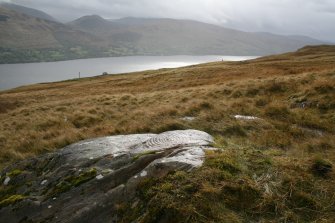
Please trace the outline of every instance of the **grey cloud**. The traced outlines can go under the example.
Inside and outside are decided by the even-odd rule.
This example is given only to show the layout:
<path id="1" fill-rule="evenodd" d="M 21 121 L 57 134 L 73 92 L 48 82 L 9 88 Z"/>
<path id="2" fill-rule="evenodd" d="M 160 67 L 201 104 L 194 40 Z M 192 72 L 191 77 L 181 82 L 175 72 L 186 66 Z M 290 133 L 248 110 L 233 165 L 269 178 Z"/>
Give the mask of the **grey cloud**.
<path id="1" fill-rule="evenodd" d="M 306 35 L 320 39 L 335 42 L 335 0 L 255 0 L 251 1 L 241 0 L 177 0 L 170 1 L 162 0 L 92 0 L 88 1 L 76 0 L 12 0 L 11 2 L 22 5 L 39 9 L 48 13 L 62 21 L 69 21 L 84 15 L 93 14 L 98 14 L 106 18 L 118 18 L 130 16 L 137 17 L 166 17 L 180 19 L 190 19 L 217 24 L 232 28 L 248 31 L 253 31 L 272 32 L 282 34 L 291 34 Z"/>

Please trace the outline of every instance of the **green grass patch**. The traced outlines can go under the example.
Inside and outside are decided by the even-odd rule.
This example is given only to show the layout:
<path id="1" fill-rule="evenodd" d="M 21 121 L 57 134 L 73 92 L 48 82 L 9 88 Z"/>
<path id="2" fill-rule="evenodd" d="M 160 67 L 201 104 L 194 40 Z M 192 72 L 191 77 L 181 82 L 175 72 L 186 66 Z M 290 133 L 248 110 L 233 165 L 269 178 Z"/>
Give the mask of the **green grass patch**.
<path id="1" fill-rule="evenodd" d="M 23 171 L 18 169 L 16 169 L 12 170 L 12 171 L 7 173 L 6 175 L 9 177 L 14 177 L 19 175 L 22 174 Z"/>
<path id="2" fill-rule="evenodd" d="M 11 205 L 21 201 L 27 198 L 26 196 L 18 194 L 14 194 L 16 195 L 12 195 L 5 199 L 1 201 L 0 202 L 0 207 L 3 207 Z"/>

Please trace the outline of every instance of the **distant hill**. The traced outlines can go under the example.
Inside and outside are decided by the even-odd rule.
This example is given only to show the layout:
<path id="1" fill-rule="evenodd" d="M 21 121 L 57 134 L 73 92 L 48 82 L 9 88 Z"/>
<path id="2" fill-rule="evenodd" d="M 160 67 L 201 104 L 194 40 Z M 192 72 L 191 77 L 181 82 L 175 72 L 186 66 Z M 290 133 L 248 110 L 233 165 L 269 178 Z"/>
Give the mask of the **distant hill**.
<path id="1" fill-rule="evenodd" d="M 33 17 L 2 7 L 0 7 L 0 30 L 6 30 L 5 32 L 1 32 L 0 39 L 0 63 L 47 61 L 70 59 L 92 57 L 96 56 L 95 52 L 101 50 L 104 46 L 104 40 L 94 35 L 73 29 L 63 24 L 56 22 Z"/>
<path id="2" fill-rule="evenodd" d="M 50 16 L 40 11 L 12 4 L 0 4 L 0 30 L 7 30 L 0 34 L 0 63 L 9 63 L 51 61 L 97 57 L 145 55 L 254 55 L 258 56 L 274 54 L 292 51 L 307 45 L 319 45 L 324 43 L 318 40 L 302 36 L 285 36 L 268 33 L 258 33 L 244 32 L 210 24 L 190 20 L 135 18 L 130 17 L 116 20 L 107 20 L 97 15 L 85 16 L 66 24 L 58 23 Z"/>
<path id="3" fill-rule="evenodd" d="M 15 11 L 0 7 L 0 15 L 8 18 L 0 22 L 0 30 L 7 30 L 0 35 L 0 46 L 6 48 L 32 48 L 36 49 L 47 48 L 58 48 L 72 46 L 97 46 L 97 44 L 101 39 L 88 33 L 72 29 L 72 28 L 60 23 L 41 19 L 22 14 Z"/>
<path id="4" fill-rule="evenodd" d="M 52 21 L 57 21 L 56 19 L 46 13 L 42 11 L 26 7 L 23 6 L 10 3 L 0 3 L 0 6 L 14 11 L 28 15 L 33 17 L 42 19 Z"/>
<path id="5" fill-rule="evenodd" d="M 106 20 L 98 16 L 86 16 L 67 24 L 76 29 L 94 34 L 107 40 L 112 41 L 118 45 L 134 49 L 138 54 L 152 54 L 157 55 L 164 54 L 194 54 L 198 55 L 209 54 L 242 55 L 265 55 L 290 51 L 300 48 L 306 45 L 322 44 L 322 42 L 314 39 L 302 36 L 288 36 L 276 35 L 268 33 L 258 33 L 244 32 L 223 27 L 189 20 L 161 19 L 130 18 L 125 18 L 117 20 Z"/>

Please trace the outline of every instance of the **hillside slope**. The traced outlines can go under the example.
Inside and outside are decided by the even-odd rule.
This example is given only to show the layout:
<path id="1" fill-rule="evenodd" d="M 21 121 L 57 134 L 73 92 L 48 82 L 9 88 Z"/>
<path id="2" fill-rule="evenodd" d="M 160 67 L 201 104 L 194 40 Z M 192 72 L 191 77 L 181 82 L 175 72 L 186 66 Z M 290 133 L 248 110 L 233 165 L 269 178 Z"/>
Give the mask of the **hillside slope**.
<path id="1" fill-rule="evenodd" d="M 101 136 L 140 133 L 160 133 L 168 130 L 195 129 L 207 132 L 215 137 L 214 147 L 221 149 L 207 153 L 204 165 L 193 172 L 175 171 L 163 178 L 154 178 L 141 182 L 137 188 L 136 198 L 130 202 L 120 202 L 115 206 L 118 222 L 171 222 L 227 222 L 334 222 L 335 172 L 335 46 L 309 46 L 292 53 L 265 57 L 243 62 L 217 62 L 175 69 L 167 69 L 72 80 L 55 83 L 33 85 L 0 92 L 0 160 L 2 165 L 58 149 L 80 140 Z M 15 212 L 15 203 L 19 201 L 29 201 L 29 195 L 17 194 L 16 189 L 0 185 L 0 205 L 11 206 Z M 21 175 L 23 170 L 6 173 L 15 179 L 28 174 Z M 69 185 L 67 194 L 85 187 Z"/>
<path id="2" fill-rule="evenodd" d="M 72 29 L 63 24 L 29 16 L 0 6 L 0 30 L 5 30 L 5 32 L 1 32 L 0 39 L 0 63 L 27 62 L 51 60 L 69 59 L 86 57 L 95 55 L 95 51 L 99 51 L 104 46 L 104 42 L 102 39 L 88 33 Z"/>
<path id="3" fill-rule="evenodd" d="M 72 46 L 82 46 L 95 47 L 100 46 L 98 42 L 103 40 L 93 35 L 72 29 L 60 23 L 45 20 L 33 17 L 0 7 L 0 14 L 3 18 L 0 22 L 0 30 L 7 30 L 0 35 L 0 46 L 3 48 L 18 48 L 27 49 L 60 48 Z"/>
<path id="4" fill-rule="evenodd" d="M 210 54 L 233 55 L 266 55 L 291 51 L 302 47 L 306 45 L 316 44 L 320 44 L 320 41 L 310 38 L 294 36 L 283 36 L 266 33 L 249 33 L 204 23 L 188 20 L 161 19 L 125 18 L 117 20 L 105 20 L 98 16 L 85 16 L 68 24 L 79 30 L 92 33 L 108 40 L 113 40 L 117 45 L 132 49 L 135 53 L 144 54 L 162 55 L 183 54 L 192 54 L 199 55 Z"/>
<path id="5" fill-rule="evenodd" d="M 247 55 L 258 56 L 291 51 L 307 45 L 323 44 L 321 41 L 301 36 L 284 36 L 267 33 L 256 33 L 244 32 L 204 23 L 188 20 L 164 19 L 126 18 L 115 20 L 106 20 L 97 15 L 85 16 L 67 24 L 63 24 L 56 22 L 46 14 L 37 10 L 10 4 L 0 4 L 0 29 L 7 31 L 0 34 L 0 63 L 9 63 L 53 61 L 84 58 L 118 56 L 148 55 Z"/>
<path id="6" fill-rule="evenodd" d="M 46 20 L 57 22 L 53 17 L 42 11 L 26 7 L 23 6 L 10 3 L 0 3 L 0 6 L 8 9 L 11 10 L 15 11 L 19 13 L 25 14 L 29 16 Z"/>
<path id="7" fill-rule="evenodd" d="M 56 48 L 61 47 L 61 43 L 56 39 L 52 32 L 50 23 L 43 20 L 39 20 L 35 18 L 22 14 L 17 13 L 11 10 L 0 7 L 0 13 L 4 18 L 0 23 L 0 30 L 6 30 L 6 32 L 2 32 L 0 36 L 0 46 L 4 48 L 52 48 Z"/>

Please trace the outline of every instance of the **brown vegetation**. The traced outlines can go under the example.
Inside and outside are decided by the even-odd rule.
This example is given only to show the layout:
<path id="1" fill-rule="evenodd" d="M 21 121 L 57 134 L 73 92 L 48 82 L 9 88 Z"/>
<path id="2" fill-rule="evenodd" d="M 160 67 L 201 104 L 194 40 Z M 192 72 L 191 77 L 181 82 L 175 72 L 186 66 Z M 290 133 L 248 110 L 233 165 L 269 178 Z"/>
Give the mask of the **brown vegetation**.
<path id="1" fill-rule="evenodd" d="M 263 222 L 277 221 L 288 222 L 314 221 L 319 222 L 334 222 L 335 178 L 333 167 L 335 160 L 335 47 L 323 46 L 305 48 L 297 52 L 242 62 L 218 62 L 176 69 L 165 69 L 127 74 L 105 76 L 46 84 L 40 84 L 18 88 L 0 93 L 0 157 L 1 165 L 57 149 L 82 139 L 108 135 L 135 133 L 160 132 L 177 129 L 197 129 L 206 131 L 216 137 L 216 144 L 222 151 L 209 153 L 205 165 L 189 176 L 185 173 L 173 173 L 167 179 L 144 182 L 146 186 L 141 189 L 141 204 L 136 212 L 126 215 L 130 218 L 136 218 L 138 213 L 148 212 L 143 222 L 155 222 L 155 216 L 167 217 L 171 215 L 193 222 L 238 222 L 248 219 Z M 256 120 L 238 120 L 234 118 L 236 114 L 260 117 Z M 187 116 L 195 117 L 194 121 L 182 118 Z M 127 212 L 120 205 L 120 213 Z"/>

